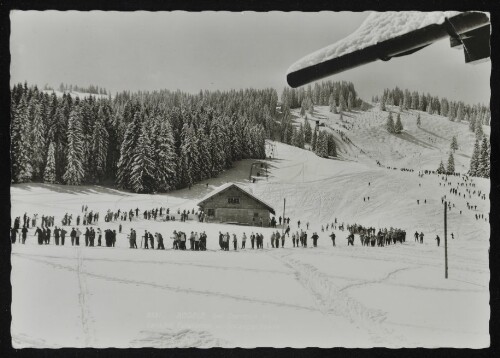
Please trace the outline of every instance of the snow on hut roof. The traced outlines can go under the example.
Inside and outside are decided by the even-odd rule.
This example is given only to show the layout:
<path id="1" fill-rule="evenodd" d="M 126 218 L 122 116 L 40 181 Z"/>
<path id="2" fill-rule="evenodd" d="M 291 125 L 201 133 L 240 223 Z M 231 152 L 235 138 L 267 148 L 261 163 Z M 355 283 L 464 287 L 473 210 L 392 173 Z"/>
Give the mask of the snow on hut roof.
<path id="1" fill-rule="evenodd" d="M 270 212 L 274 215 L 275 213 L 274 209 L 269 204 L 255 196 L 249 191 L 245 189 L 239 185 L 235 183 L 227 183 L 220 186 L 211 192 L 203 198 L 202 199 L 197 205 L 200 206 L 207 200 L 212 197 L 221 193 L 232 187 L 234 187 L 238 189 L 248 195 L 268 208 Z"/>

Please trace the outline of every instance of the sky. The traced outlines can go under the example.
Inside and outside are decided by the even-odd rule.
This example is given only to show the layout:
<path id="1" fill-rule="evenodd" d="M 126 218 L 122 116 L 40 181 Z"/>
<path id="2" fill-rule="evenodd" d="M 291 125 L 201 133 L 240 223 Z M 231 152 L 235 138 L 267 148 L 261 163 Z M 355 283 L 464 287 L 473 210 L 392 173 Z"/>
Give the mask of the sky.
<path id="1" fill-rule="evenodd" d="M 47 84 L 57 89 L 61 82 L 80 86 L 97 85 L 113 92 L 167 89 L 197 93 L 200 89 L 219 90 L 274 87 L 280 95 L 286 84 L 286 72 L 289 66 L 305 55 L 331 44 L 355 31 L 367 16 L 369 12 L 321 12 L 313 13 L 291 12 L 241 13 L 219 12 L 101 12 L 14 11 L 10 13 L 11 25 L 11 84 L 27 81 L 40 87 Z M 463 50 L 450 49 L 448 40 L 442 40 L 412 55 L 393 59 L 387 62 L 379 61 L 326 78 L 336 81 L 343 80 L 353 82 L 359 95 L 366 100 L 388 88 L 397 86 L 471 103 L 489 103 L 491 61 L 475 65 L 465 64 Z"/>

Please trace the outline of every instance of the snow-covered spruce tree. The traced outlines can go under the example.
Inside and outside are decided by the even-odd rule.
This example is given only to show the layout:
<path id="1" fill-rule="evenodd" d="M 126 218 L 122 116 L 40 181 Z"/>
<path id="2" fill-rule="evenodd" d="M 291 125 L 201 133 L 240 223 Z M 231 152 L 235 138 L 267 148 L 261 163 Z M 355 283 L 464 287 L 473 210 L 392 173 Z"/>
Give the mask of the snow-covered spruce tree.
<path id="1" fill-rule="evenodd" d="M 328 155 L 331 156 L 336 157 L 337 155 L 336 150 L 336 146 L 333 134 L 332 133 L 328 133 Z"/>
<path id="2" fill-rule="evenodd" d="M 421 120 L 420 113 L 418 113 L 417 118 L 417 122 L 416 120 L 417 127 L 420 127 L 421 125 Z"/>
<path id="3" fill-rule="evenodd" d="M 483 131 L 481 121 L 477 120 L 475 124 L 475 134 L 477 139 L 480 140 L 481 140 L 484 134 Z"/>
<path id="4" fill-rule="evenodd" d="M 459 102 L 457 110 L 456 120 L 459 122 L 461 122 L 464 118 L 464 106 L 463 102 Z"/>
<path id="5" fill-rule="evenodd" d="M 476 115 L 474 114 L 469 117 L 469 129 L 471 132 L 475 132 Z"/>
<path id="6" fill-rule="evenodd" d="M 389 133 L 395 133 L 395 126 L 392 115 L 392 112 L 389 112 L 388 118 L 386 124 L 386 128 Z"/>
<path id="7" fill-rule="evenodd" d="M 346 102 L 342 93 L 341 92 L 339 99 L 339 111 L 341 112 L 345 112 L 347 108 Z"/>
<path id="8" fill-rule="evenodd" d="M 335 99 L 333 93 L 331 93 L 329 99 L 328 104 L 329 102 L 329 109 L 331 113 L 334 113 L 335 109 L 336 110 L 335 106 L 336 108 Z"/>
<path id="9" fill-rule="evenodd" d="M 181 145 L 181 151 L 180 164 L 182 167 L 182 171 L 183 177 L 181 182 L 181 186 L 186 187 L 186 186 L 191 187 L 195 181 L 196 178 L 199 174 L 199 165 L 197 147 L 197 139 L 193 128 L 185 123 L 183 127 L 184 137 L 183 141 Z M 229 163 L 231 163 L 231 159 L 229 159 Z"/>
<path id="10" fill-rule="evenodd" d="M 382 111 L 386 111 L 385 98 L 383 97 L 380 102 L 380 110 Z"/>
<path id="11" fill-rule="evenodd" d="M 198 151 L 200 166 L 200 180 L 209 179 L 211 176 L 212 161 L 210 147 L 209 138 L 204 128 L 200 128 L 197 130 L 198 144 Z M 244 130 L 245 143 L 250 144 L 243 147 L 244 151 L 243 156 L 245 158 L 250 158 L 252 150 L 251 146 L 253 144 L 249 138 L 250 136 L 250 129 L 245 125 Z"/>
<path id="12" fill-rule="evenodd" d="M 437 170 L 437 173 L 440 174 L 444 174 L 446 173 L 446 169 L 445 168 L 442 159 L 440 163 L 440 164 Z"/>
<path id="13" fill-rule="evenodd" d="M 480 147 L 479 140 L 476 139 L 476 140 L 471 158 L 470 162 L 470 166 L 469 173 L 472 176 L 478 176 L 478 169 L 481 151 L 480 152 Z"/>
<path id="14" fill-rule="evenodd" d="M 46 142 L 47 138 L 45 120 L 46 111 L 42 101 L 32 100 L 31 103 L 33 117 L 31 123 L 30 143 L 31 155 L 31 163 L 33 170 L 33 179 L 37 180 L 41 180 L 43 176 L 43 173 L 46 156 Z"/>
<path id="15" fill-rule="evenodd" d="M 454 137 L 453 135 L 452 140 L 450 145 L 450 149 L 453 151 L 459 150 L 458 149 L 458 143 L 455 135 Z"/>
<path id="16" fill-rule="evenodd" d="M 315 127 L 313 130 L 313 133 L 311 141 L 311 150 L 314 151 L 316 150 L 318 134 L 317 135 L 317 131 Z"/>
<path id="17" fill-rule="evenodd" d="M 394 128 L 394 132 L 397 134 L 401 133 L 403 131 L 403 127 L 400 116 L 400 113 L 397 114 L 397 119 Z"/>
<path id="18" fill-rule="evenodd" d="M 56 183 L 56 176 L 55 147 L 53 142 L 50 142 L 48 150 L 45 170 L 43 179 L 45 183 Z"/>
<path id="19" fill-rule="evenodd" d="M 155 180 L 154 176 L 156 171 L 155 164 L 153 160 L 154 151 L 150 144 L 148 127 L 149 127 L 148 121 L 144 121 L 141 126 L 140 132 L 138 136 L 137 144 L 133 151 L 130 175 L 130 189 L 137 193 L 149 193 L 155 191 Z"/>
<path id="20" fill-rule="evenodd" d="M 312 129 L 308 119 L 306 118 L 304 122 L 304 139 L 305 143 L 310 143 L 312 138 Z"/>
<path id="21" fill-rule="evenodd" d="M 211 144 L 210 148 L 212 161 L 211 172 L 211 177 L 216 177 L 224 168 L 225 159 L 224 158 L 224 153 L 225 149 L 223 145 L 222 138 L 223 135 L 221 131 L 220 125 L 220 121 L 217 117 L 210 123 L 210 131 L 209 140 Z"/>
<path id="22" fill-rule="evenodd" d="M 347 105 L 347 109 L 348 111 L 352 111 L 354 108 L 354 97 L 352 92 L 350 91 L 349 90 Z"/>
<path id="23" fill-rule="evenodd" d="M 131 173 L 134 150 L 137 145 L 139 135 L 141 131 L 142 114 L 138 110 L 134 115 L 132 121 L 128 124 L 120 150 L 120 158 L 117 167 L 117 184 L 123 188 L 131 189 L 130 178 L 130 173 Z"/>
<path id="24" fill-rule="evenodd" d="M 479 176 L 485 178 L 489 178 L 490 176 L 490 153 L 489 144 L 486 136 L 484 136 L 482 140 L 482 144 L 481 147 L 479 160 L 477 172 L 477 176 Z"/>
<path id="25" fill-rule="evenodd" d="M 89 173 L 93 180 L 98 183 L 100 182 L 106 170 L 106 164 L 108 144 L 108 133 L 105 127 L 105 119 L 102 106 L 98 109 L 98 114 L 94 125 L 93 132 L 91 139 L 92 147 L 92 154 L 90 157 L 91 169 L 92 173 Z"/>
<path id="26" fill-rule="evenodd" d="M 448 175 L 455 173 L 455 166 L 453 154 L 451 151 L 448 159 L 447 170 L 447 174 L 450 174 Z"/>
<path id="27" fill-rule="evenodd" d="M 450 121 L 454 121 L 455 119 L 455 113 L 456 111 L 455 104 L 454 102 L 450 102 L 448 112 L 448 118 Z"/>
<path id="28" fill-rule="evenodd" d="M 305 142 L 304 137 L 304 129 L 302 124 L 300 124 L 299 129 L 297 132 L 297 147 L 301 148 L 302 150 L 304 147 Z"/>
<path id="29" fill-rule="evenodd" d="M 75 106 L 70 113 L 68 125 L 67 161 L 66 169 L 63 178 L 64 182 L 68 185 L 81 185 L 85 176 L 83 158 L 83 136 L 81 124 L 81 117 L 80 108 Z"/>
<path id="30" fill-rule="evenodd" d="M 25 95 L 22 95 L 18 105 L 18 107 L 11 103 L 11 168 L 12 178 L 14 183 L 21 183 L 30 181 L 32 177 L 32 169 L 30 161 L 30 149 L 28 123 L 29 125 L 27 101 Z"/>

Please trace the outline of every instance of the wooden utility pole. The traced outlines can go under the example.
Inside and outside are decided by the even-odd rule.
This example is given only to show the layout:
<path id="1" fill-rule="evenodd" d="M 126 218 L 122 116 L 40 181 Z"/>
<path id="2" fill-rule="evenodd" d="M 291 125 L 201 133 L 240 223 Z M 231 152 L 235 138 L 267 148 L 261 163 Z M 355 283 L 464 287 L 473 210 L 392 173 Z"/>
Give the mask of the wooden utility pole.
<path id="1" fill-rule="evenodd" d="M 445 277 L 447 280 L 448 276 L 448 264 L 447 245 L 447 203 L 448 202 L 444 201 L 444 236 L 445 256 Z"/>

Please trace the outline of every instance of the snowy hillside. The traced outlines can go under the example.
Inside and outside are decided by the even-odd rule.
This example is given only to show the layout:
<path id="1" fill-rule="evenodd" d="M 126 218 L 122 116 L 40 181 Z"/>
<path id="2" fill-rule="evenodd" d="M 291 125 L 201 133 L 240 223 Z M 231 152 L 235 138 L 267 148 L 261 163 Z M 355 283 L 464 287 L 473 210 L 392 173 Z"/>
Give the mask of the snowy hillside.
<path id="1" fill-rule="evenodd" d="M 293 233 L 309 223 L 308 235 L 319 232 L 318 247 L 294 248 L 288 236 L 284 248 L 272 249 L 269 242 L 272 229 L 210 223 L 144 220 L 141 215 L 130 222 L 98 222 L 101 229 L 123 227 L 115 248 L 100 247 L 37 245 L 35 237 L 29 236 L 26 245 L 12 245 L 12 333 L 14 347 L 193 347 L 250 347 L 263 346 L 286 347 L 485 347 L 489 345 L 489 222 L 489 180 L 472 178 L 473 187 L 465 187 L 461 178 L 417 174 L 420 169 L 436 169 L 441 159 L 446 160 L 451 137 L 456 134 L 460 148 L 455 156 L 457 172 L 468 168 L 474 138 L 465 124 L 450 122 L 444 118 L 421 113 L 422 126 L 416 127 L 416 112 L 403 113 L 402 120 L 405 131 L 399 135 L 389 135 L 383 127 L 387 114 L 374 109 L 365 113 L 344 114 L 344 124 L 325 107 L 317 107 L 313 119 L 325 124 L 337 137 L 340 159 L 321 159 L 312 152 L 276 142 L 268 143 L 269 177 L 250 183 L 248 177 L 252 160 L 242 161 L 222 175 L 183 190 L 161 195 L 140 195 L 97 186 L 77 187 L 43 184 L 23 184 L 11 186 L 12 216 L 54 215 L 58 226 L 64 213 L 80 215 L 83 204 L 104 216 L 107 210 L 151 209 L 166 206 L 173 211 L 195 208 L 201 198 L 226 182 L 235 182 L 272 205 L 278 217 L 283 215 L 283 199 Z M 407 231 L 406 243 L 380 247 L 362 247 L 356 234 L 354 247 L 347 245 L 347 231 L 335 230 L 337 246 L 333 248 L 329 236 L 332 230 L 322 232 L 321 227 L 335 220 L 339 223 L 403 229 Z M 173 251 L 169 239 L 173 230 L 207 232 L 209 249 L 205 252 Z M 237 234 L 240 246 L 242 233 L 262 232 L 265 237 L 263 250 L 244 249 L 219 251 L 218 231 Z M 127 237 L 131 227 L 141 236 L 145 230 L 164 234 L 166 251 L 129 250 Z M 445 195 L 451 206 L 448 218 L 449 279 L 444 280 L 444 248 L 436 246 L 435 235 L 444 238 L 442 199 Z M 414 231 L 425 233 L 424 244 L 416 243 L 413 238 Z M 344 131 L 351 141 L 343 142 L 335 128 Z M 455 187 L 465 198 L 450 193 Z M 487 194 L 487 201 L 478 196 L 478 191 Z M 467 209 L 467 204 L 477 206 L 474 210 Z M 411 168 L 413 172 L 398 169 Z"/>
<path id="2" fill-rule="evenodd" d="M 385 127 L 388 115 L 388 110 L 392 112 L 394 120 L 399 111 L 397 107 L 388 106 L 387 111 L 380 111 L 377 106 L 366 112 L 348 112 L 343 114 L 343 121 L 340 120 L 340 114 L 332 114 L 327 106 L 316 106 L 313 115 L 306 113 L 312 127 L 316 120 L 325 125 L 324 129 L 331 132 L 336 136 L 340 158 L 361 162 L 370 165 L 376 165 L 376 160 L 380 161 L 383 166 L 421 170 L 436 170 L 441 160 L 446 163 L 449 153 L 452 137 L 456 136 L 459 146 L 454 156 L 456 172 L 466 173 L 470 166 L 470 157 L 472 153 L 475 139 L 475 134 L 469 131 L 467 122 L 451 122 L 447 118 L 437 115 L 430 115 L 425 112 L 413 110 L 401 112 L 401 119 L 404 129 L 403 133 L 396 135 L 388 133 Z M 304 119 L 299 114 L 299 109 L 291 111 L 297 123 L 303 123 Z M 348 137 L 351 143 L 344 141 L 336 130 L 341 131 Z M 490 126 L 483 126 L 483 132 L 489 136 L 490 132 Z M 417 127 L 416 121 L 419 113 L 421 117 L 421 126 Z"/>

